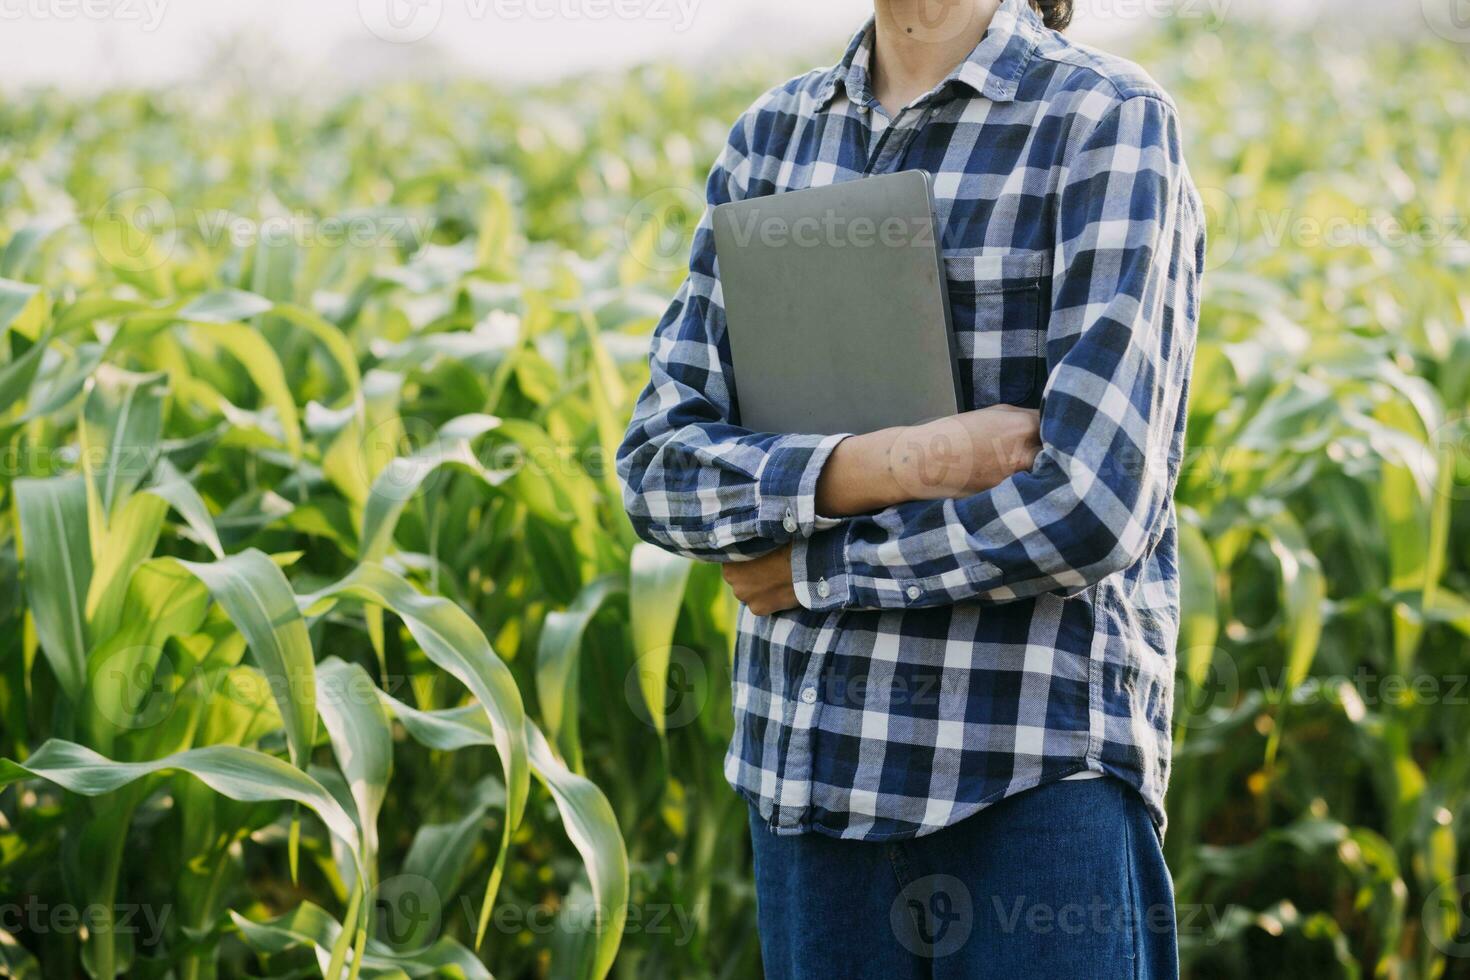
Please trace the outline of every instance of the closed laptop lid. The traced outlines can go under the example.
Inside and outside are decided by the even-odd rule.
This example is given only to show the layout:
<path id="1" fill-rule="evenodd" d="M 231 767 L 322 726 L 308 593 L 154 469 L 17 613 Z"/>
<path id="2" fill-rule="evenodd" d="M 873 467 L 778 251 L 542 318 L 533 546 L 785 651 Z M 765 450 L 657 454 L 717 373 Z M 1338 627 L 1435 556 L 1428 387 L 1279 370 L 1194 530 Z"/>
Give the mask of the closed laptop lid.
<path id="1" fill-rule="evenodd" d="M 928 177 L 921 171 L 906 171 L 720 205 L 712 213 L 718 265 L 728 328 L 740 425 L 753 431 L 783 433 L 860 433 L 952 415 L 961 411 L 957 365 L 940 245 Z"/>

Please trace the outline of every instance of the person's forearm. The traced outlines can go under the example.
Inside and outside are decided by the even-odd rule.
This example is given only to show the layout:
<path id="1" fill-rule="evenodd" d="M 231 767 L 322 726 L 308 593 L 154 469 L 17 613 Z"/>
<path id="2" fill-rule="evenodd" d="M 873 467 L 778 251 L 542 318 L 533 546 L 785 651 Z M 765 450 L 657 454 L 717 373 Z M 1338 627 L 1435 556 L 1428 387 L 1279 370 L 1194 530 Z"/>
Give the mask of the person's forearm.
<path id="1" fill-rule="evenodd" d="M 828 458 L 818 478 L 815 500 L 818 515 L 839 518 L 867 514 L 911 501 L 960 498 L 989 489 L 1012 474 L 1030 467 L 1040 447 L 1037 412 L 1006 406 L 997 406 L 912 426 L 899 426 L 842 440 Z"/>
<path id="2" fill-rule="evenodd" d="M 893 468 L 893 448 L 903 429 L 890 428 L 875 432 L 846 438 L 835 447 L 822 470 L 816 487 L 816 508 L 819 515 L 830 517 L 845 517 L 877 511 L 909 499 L 903 492 Z"/>

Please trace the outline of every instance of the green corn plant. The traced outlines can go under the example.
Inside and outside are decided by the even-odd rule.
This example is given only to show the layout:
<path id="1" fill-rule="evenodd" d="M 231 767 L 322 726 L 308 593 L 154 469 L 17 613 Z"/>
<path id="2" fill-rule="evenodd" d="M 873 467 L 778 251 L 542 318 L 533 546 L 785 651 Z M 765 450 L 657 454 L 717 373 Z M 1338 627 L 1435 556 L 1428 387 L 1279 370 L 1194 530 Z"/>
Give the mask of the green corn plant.
<path id="1" fill-rule="evenodd" d="M 26 92 L 0 104 L 0 904 L 0 972 L 20 976 L 747 977 L 759 974 L 743 802 L 723 784 L 736 608 L 717 573 L 638 544 L 623 514 L 611 459 L 645 372 L 647 337 L 679 281 L 708 167 L 741 109 L 794 66 L 753 64 L 696 74 L 662 66 L 514 91 L 466 80 L 276 101 L 217 81 L 187 94 Z M 1463 96 L 1466 53 L 1435 38 L 1352 47 L 1307 31 L 1178 19 L 1131 52 L 1177 96 L 1212 233 L 1180 499 L 1181 622 L 1178 669 L 1168 836 L 1187 976 L 1466 976 L 1467 658 L 1470 629 L 1469 279 L 1470 109 Z"/>

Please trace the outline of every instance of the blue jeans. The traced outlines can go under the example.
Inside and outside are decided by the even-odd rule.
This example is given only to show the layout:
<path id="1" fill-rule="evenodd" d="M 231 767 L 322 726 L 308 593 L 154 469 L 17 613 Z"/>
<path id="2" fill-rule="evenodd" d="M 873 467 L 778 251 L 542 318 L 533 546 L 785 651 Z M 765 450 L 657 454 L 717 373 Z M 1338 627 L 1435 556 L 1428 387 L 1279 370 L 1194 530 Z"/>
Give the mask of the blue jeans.
<path id="1" fill-rule="evenodd" d="M 1153 980 L 1178 977 L 1173 889 L 1156 832 L 1139 797 L 1129 786 L 1110 778 L 1058 782 L 1021 793 L 929 836 L 888 842 L 840 840 L 816 834 L 787 837 L 773 836 L 752 806 L 751 817 L 761 950 L 767 980 L 973 980 L 979 978 L 1042 980 Z"/>

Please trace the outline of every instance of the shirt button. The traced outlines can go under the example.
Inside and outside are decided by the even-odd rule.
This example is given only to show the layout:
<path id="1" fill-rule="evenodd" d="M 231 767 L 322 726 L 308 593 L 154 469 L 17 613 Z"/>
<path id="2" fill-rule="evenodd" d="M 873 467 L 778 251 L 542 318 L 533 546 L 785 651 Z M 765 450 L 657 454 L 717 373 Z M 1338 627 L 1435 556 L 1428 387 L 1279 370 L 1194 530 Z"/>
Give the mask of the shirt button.
<path id="1" fill-rule="evenodd" d="M 798 522 L 793 512 L 788 509 L 785 514 L 783 521 L 783 526 L 786 532 L 793 534 L 797 532 L 798 528 Z"/>
<path id="2" fill-rule="evenodd" d="M 922 590 L 917 585 L 911 585 L 906 590 L 906 594 L 909 600 L 918 600 L 922 594 Z"/>
<path id="3" fill-rule="evenodd" d="M 816 587 L 816 591 L 819 597 L 826 598 L 830 596 L 831 588 L 824 578 L 818 581 Z"/>
<path id="4" fill-rule="evenodd" d="M 811 687 L 804 688 L 800 695 L 802 701 L 807 704 L 814 704 L 817 699 L 817 692 L 815 688 Z"/>

